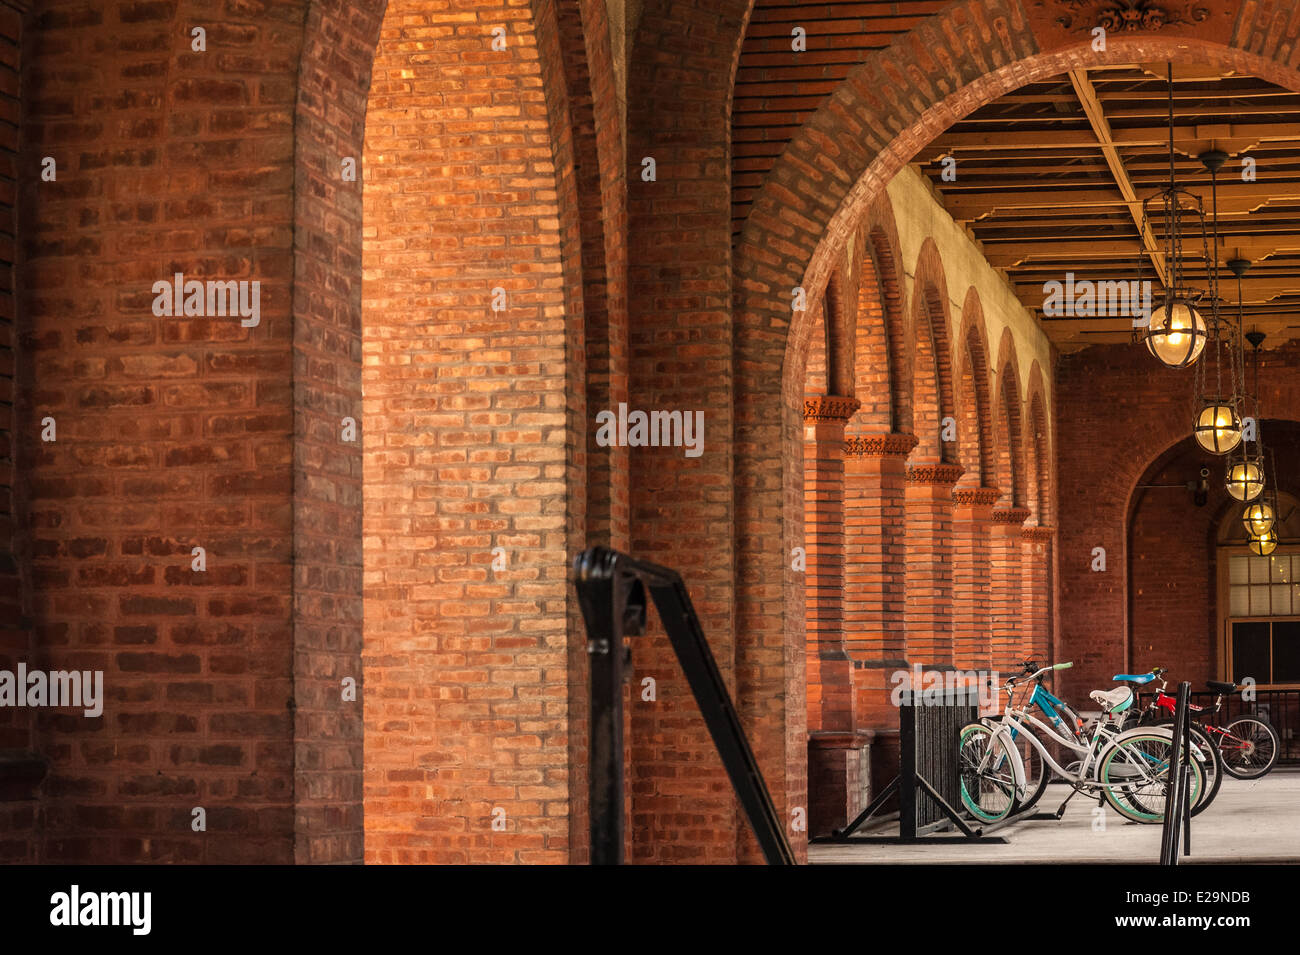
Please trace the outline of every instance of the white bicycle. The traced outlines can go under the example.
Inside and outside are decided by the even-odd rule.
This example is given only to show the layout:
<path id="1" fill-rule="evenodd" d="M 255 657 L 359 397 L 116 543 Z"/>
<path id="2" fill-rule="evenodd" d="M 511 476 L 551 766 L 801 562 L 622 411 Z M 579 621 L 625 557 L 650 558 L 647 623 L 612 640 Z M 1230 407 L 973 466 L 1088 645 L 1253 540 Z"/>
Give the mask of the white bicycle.
<path id="1" fill-rule="evenodd" d="M 1146 824 L 1163 822 L 1173 753 L 1172 729 L 1156 726 L 1119 729 L 1135 698 L 1129 687 L 1093 691 L 1090 695 L 1103 711 L 1092 727 L 1092 738 L 1068 735 L 1027 712 L 1035 697 L 1019 707 L 1013 705 L 1015 687 L 1033 681 L 1036 693 L 1043 674 L 1072 667 L 1072 663 L 1062 663 L 1040 669 L 1027 677 L 1010 679 L 1002 688 L 1009 697 L 1001 720 L 986 719 L 968 724 L 961 729 L 959 746 L 962 799 L 967 810 L 983 823 L 1001 821 L 1021 807 L 1035 802 L 1047 784 L 1049 773 L 1045 768 L 1031 789 L 1019 747 L 1026 741 L 1055 775 L 1069 783 L 1073 791 L 1055 814 L 1059 820 L 1070 798 L 1080 792 L 1097 795 L 1127 819 Z M 1192 746 L 1190 802 L 1194 807 L 1204 788 L 1203 757 Z M 1066 769 L 1054 760 L 1038 733 L 1081 757 Z"/>

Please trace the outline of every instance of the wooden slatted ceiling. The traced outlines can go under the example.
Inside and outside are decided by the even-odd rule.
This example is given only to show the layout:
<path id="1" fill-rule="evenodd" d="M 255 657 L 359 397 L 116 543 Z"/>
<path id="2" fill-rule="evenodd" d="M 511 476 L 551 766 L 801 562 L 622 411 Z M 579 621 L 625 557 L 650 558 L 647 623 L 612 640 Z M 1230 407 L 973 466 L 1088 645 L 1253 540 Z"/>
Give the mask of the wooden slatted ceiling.
<path id="1" fill-rule="evenodd" d="M 770 168 L 802 123 L 870 51 L 888 46 L 898 36 L 946 5 L 945 0 L 899 0 L 895 2 L 852 2 L 848 0 L 779 0 L 757 0 L 739 58 L 733 102 L 733 226 L 738 233 L 754 196 Z M 795 53 L 791 47 L 793 28 L 801 26 L 807 31 L 806 51 Z"/>
<path id="2" fill-rule="evenodd" d="M 1168 178 L 1166 92 L 1162 65 L 1109 68 L 1033 84 L 986 106 L 947 131 L 917 157 L 917 166 L 932 179 L 950 213 L 979 240 L 990 263 L 1005 271 L 1022 302 L 1034 312 L 1064 351 L 1100 342 L 1128 341 L 1125 319 L 1051 319 L 1042 315 L 1044 281 L 1064 281 L 1066 272 L 1091 280 L 1135 278 L 1145 254 L 1147 277 L 1153 269 L 1125 195 L 1125 179 L 1138 201 L 1160 190 Z M 1202 197 L 1208 214 L 1211 205 L 1210 176 L 1195 156 L 1213 147 L 1231 154 L 1219 176 L 1219 262 L 1238 256 L 1254 263 L 1242 285 L 1247 325 L 1268 332 L 1270 346 L 1300 334 L 1300 96 L 1248 75 L 1180 80 L 1175 71 L 1175 164 L 1179 185 Z M 1236 280 L 1224 269 L 1219 293 L 1233 315 L 1237 302 Z M 1187 271 L 1188 282 L 1206 288 L 1209 276 L 1198 254 Z M 956 158 L 956 181 L 944 182 L 942 157 Z M 1255 159 L 1255 182 L 1242 181 L 1243 155 Z M 1084 106 L 1090 89 L 1095 98 L 1091 117 Z M 1153 224 L 1154 240 L 1162 240 L 1160 222 Z"/>

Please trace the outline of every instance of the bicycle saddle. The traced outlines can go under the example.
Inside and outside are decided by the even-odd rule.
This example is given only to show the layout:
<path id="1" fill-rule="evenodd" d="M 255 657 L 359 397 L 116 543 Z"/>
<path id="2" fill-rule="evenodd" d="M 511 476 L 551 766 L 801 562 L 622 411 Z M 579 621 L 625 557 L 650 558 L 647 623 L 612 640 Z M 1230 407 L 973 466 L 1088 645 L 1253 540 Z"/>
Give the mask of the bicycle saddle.
<path id="1" fill-rule="evenodd" d="M 1146 684 L 1156 679 L 1155 674 L 1149 673 L 1135 675 L 1125 674 L 1113 675 L 1112 680 L 1118 682 L 1129 682 L 1139 684 Z"/>
<path id="2" fill-rule="evenodd" d="M 1234 692 L 1237 688 L 1236 684 L 1228 682 L 1214 681 L 1207 681 L 1207 687 L 1213 692 L 1221 694 L 1229 694 Z"/>
<path id="3" fill-rule="evenodd" d="M 1095 690 L 1090 693 L 1090 698 L 1102 706 L 1103 710 L 1111 714 L 1117 714 L 1127 709 L 1133 703 L 1133 691 L 1128 687 L 1123 686 L 1108 690 Z"/>

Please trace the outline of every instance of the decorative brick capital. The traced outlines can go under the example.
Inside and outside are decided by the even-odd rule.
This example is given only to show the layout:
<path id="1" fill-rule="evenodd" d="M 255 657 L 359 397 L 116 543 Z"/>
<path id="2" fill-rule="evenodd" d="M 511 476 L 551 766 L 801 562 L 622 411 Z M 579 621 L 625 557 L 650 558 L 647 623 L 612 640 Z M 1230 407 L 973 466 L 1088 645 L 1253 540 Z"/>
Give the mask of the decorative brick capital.
<path id="1" fill-rule="evenodd" d="M 981 487 L 979 488 L 967 488 L 955 489 L 953 493 L 954 504 L 961 506 L 992 506 L 1003 496 L 1000 489 L 992 487 Z"/>
<path id="2" fill-rule="evenodd" d="M 1026 508 L 1011 508 L 1007 509 L 996 509 L 993 513 L 993 522 L 999 524 L 1015 525 L 1022 524 L 1030 515 L 1030 510 Z"/>
<path id="3" fill-rule="evenodd" d="M 914 434 L 892 433 L 858 435 L 848 437 L 845 442 L 845 454 L 851 456 L 871 456 L 906 457 L 916 445 L 919 439 Z"/>
<path id="4" fill-rule="evenodd" d="M 908 468 L 906 478 L 908 483 L 912 484 L 946 486 L 954 486 L 966 469 L 958 464 L 950 464 L 938 463 L 936 464 L 924 464 L 914 465 Z"/>
<path id="5" fill-rule="evenodd" d="M 804 402 L 803 417 L 804 421 L 826 421 L 847 422 L 862 404 L 856 399 L 847 397 L 828 395 L 807 397 Z"/>
<path id="6" fill-rule="evenodd" d="M 1024 526 L 1021 531 L 1022 539 L 1029 541 L 1047 542 L 1053 540 L 1055 536 L 1055 528 L 1038 525 Z"/>
<path id="7" fill-rule="evenodd" d="M 1109 33 L 1159 30 L 1167 26 L 1183 26 L 1204 21 L 1210 14 L 1209 8 L 1196 0 L 1038 0 L 1039 7 L 1047 3 L 1061 11 L 1055 22 L 1064 29 L 1090 30 L 1098 25 Z"/>

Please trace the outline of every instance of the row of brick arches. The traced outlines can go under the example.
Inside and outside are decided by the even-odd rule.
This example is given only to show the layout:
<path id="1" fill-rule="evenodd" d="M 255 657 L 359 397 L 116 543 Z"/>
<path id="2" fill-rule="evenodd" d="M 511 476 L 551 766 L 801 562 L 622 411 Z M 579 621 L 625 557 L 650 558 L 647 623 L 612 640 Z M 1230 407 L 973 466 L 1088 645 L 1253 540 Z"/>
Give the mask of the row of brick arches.
<path id="1" fill-rule="evenodd" d="M 802 5 L 732 0 L 295 0 L 279 3 L 12 1 L 0 7 L 5 102 L 0 227 L 14 238 L 0 289 L 3 520 L 0 524 L 0 664 L 103 669 L 109 699 L 99 722 L 17 708 L 0 712 L 0 747 L 16 781 L 0 797 L 0 858 L 19 861 L 586 862 L 586 642 L 568 575 L 571 556 L 589 543 L 610 543 L 683 573 L 782 818 L 805 806 L 840 814 L 856 803 L 843 767 L 865 732 L 886 730 L 885 675 L 900 665 L 1000 666 L 1021 655 L 1071 654 L 1078 662 L 1066 690 L 1085 691 L 1131 655 L 1127 555 L 1135 486 L 1186 435 L 1173 394 L 1153 389 L 1141 357 L 1114 347 L 1061 356 L 971 272 L 977 253 L 889 193 L 914 155 L 955 121 L 1021 85 L 1077 67 L 1175 58 L 1235 68 L 1300 91 L 1290 4 L 1205 2 L 1206 18 L 1117 34 L 1097 52 L 1086 29 L 1029 0 L 900 1 L 885 16 L 848 2 Z M 656 684 L 653 701 L 628 691 L 629 858 L 639 862 L 753 862 L 759 858 L 666 640 L 656 629 L 632 648 L 636 679 Z M 261 323 L 149 314 L 150 285 L 176 274 L 262 283 Z M 597 415 L 622 409 L 702 415 L 702 450 L 598 441 Z M 1279 418 L 1300 418 L 1294 345 L 1269 352 L 1262 372 Z M 815 57 L 789 61 L 790 16 L 806 28 Z M 1099 382 L 1125 390 L 1123 415 L 1099 411 Z M 1086 556 L 1098 545 L 1111 552 L 1114 575 L 1091 573 Z M 209 832 L 190 829 L 192 807 L 207 807 Z M 190 569 L 193 547 L 207 549 L 206 577 Z"/>

